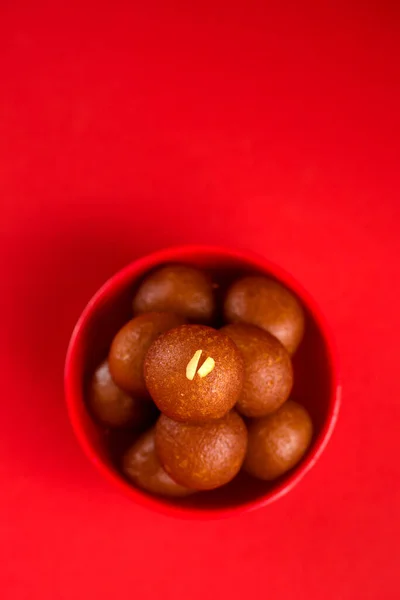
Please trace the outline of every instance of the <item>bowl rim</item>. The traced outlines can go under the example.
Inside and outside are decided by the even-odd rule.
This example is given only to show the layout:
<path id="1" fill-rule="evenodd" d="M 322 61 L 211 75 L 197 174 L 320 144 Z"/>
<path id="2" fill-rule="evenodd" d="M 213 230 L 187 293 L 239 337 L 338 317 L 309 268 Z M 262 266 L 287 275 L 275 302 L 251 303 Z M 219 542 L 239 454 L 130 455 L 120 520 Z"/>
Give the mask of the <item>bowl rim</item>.
<path id="1" fill-rule="evenodd" d="M 103 476 L 132 500 L 144 507 L 162 514 L 183 519 L 204 520 L 219 519 L 248 512 L 266 506 L 288 494 L 316 464 L 328 444 L 336 425 L 341 404 L 342 388 L 337 347 L 331 328 L 319 306 L 311 295 L 290 273 L 261 255 L 248 250 L 237 249 L 221 246 L 195 244 L 168 247 L 135 259 L 112 276 L 102 285 L 85 306 L 72 332 L 66 356 L 64 372 L 64 386 L 68 415 L 75 435 L 85 454 Z M 162 497 L 153 496 L 129 484 L 116 472 L 103 463 L 91 446 L 86 435 L 79 416 L 78 404 L 84 402 L 83 395 L 76 389 L 74 376 L 79 346 L 84 337 L 86 327 L 93 313 L 101 304 L 104 297 L 116 288 L 122 289 L 125 284 L 132 284 L 135 276 L 140 277 L 147 271 L 167 262 L 178 262 L 194 255 L 215 254 L 222 258 L 236 259 L 254 269 L 273 276 L 295 292 L 312 315 L 322 335 L 327 351 L 332 384 L 330 391 L 328 413 L 321 430 L 303 461 L 289 473 L 286 479 L 263 496 L 232 507 L 198 508 L 190 506 L 175 506 L 166 502 Z"/>

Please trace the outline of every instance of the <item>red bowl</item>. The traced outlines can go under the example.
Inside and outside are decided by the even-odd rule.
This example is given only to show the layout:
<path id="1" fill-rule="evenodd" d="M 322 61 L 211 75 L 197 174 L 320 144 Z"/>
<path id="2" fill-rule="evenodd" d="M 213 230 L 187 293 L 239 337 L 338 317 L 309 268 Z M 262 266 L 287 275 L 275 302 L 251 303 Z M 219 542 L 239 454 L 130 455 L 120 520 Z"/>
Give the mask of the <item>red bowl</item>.
<path id="1" fill-rule="evenodd" d="M 72 334 L 65 363 L 65 390 L 69 416 L 76 435 L 86 455 L 111 484 L 134 501 L 153 510 L 183 518 L 205 519 L 220 518 L 266 506 L 289 492 L 315 464 L 328 443 L 337 419 L 340 404 L 341 390 L 338 377 L 338 362 L 332 335 L 318 307 L 308 293 L 288 274 L 264 258 L 247 252 L 209 246 L 184 246 L 160 251 L 135 261 L 109 279 L 90 301 L 83 312 Z M 116 332 L 131 316 L 131 304 L 135 289 L 145 274 L 156 267 L 171 262 L 189 264 L 203 268 L 215 275 L 223 282 L 222 288 L 238 276 L 249 273 L 261 273 L 281 281 L 298 296 L 306 311 L 306 330 L 304 338 L 294 358 L 295 382 L 292 397 L 308 409 L 313 420 L 315 432 L 312 444 L 304 459 L 290 472 L 274 482 L 262 482 L 241 473 L 232 483 L 211 492 L 200 493 L 184 499 L 167 499 L 153 496 L 129 484 L 118 471 L 115 459 L 119 444 L 123 443 L 123 436 L 117 438 L 117 444 L 112 435 L 94 423 L 87 410 L 85 402 L 85 390 L 87 381 L 96 365 L 106 356 L 111 341 Z"/>

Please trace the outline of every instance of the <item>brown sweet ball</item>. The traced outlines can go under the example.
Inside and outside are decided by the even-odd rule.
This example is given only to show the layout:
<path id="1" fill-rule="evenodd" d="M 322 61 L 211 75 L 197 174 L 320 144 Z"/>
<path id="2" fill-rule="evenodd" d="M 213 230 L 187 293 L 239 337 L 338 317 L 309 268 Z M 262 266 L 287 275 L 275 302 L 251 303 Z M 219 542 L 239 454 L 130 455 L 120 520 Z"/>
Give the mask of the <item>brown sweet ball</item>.
<path id="1" fill-rule="evenodd" d="M 88 397 L 88 405 L 94 417 L 102 424 L 112 427 L 135 427 L 139 428 L 147 424 L 151 419 L 155 412 L 155 408 L 153 404 L 147 400 L 141 398 L 133 397 L 122 390 L 116 385 L 111 376 L 107 360 L 101 363 L 92 376 Z"/>
<path id="2" fill-rule="evenodd" d="M 279 340 L 267 332 L 255 326 L 246 324 L 234 324 L 223 327 L 220 331 L 230 337 L 239 349 L 244 360 L 245 374 L 243 388 L 236 405 L 236 409 L 242 414 L 248 417 L 261 417 L 271 413 L 278 409 L 288 398 L 293 386 L 293 371 L 290 356 Z"/>
<path id="3" fill-rule="evenodd" d="M 176 483 L 167 473 L 162 466 L 155 451 L 154 427 L 142 435 L 128 450 L 123 457 L 122 470 L 129 479 L 139 487 L 151 493 L 172 497 L 183 497 L 192 494 L 193 491 Z"/>
<path id="4" fill-rule="evenodd" d="M 304 334 L 304 312 L 297 298 L 283 285 L 269 278 L 262 276 L 247 276 L 236 281 L 229 289 L 226 296 L 224 306 L 224 313 L 226 321 L 233 323 L 243 322 L 255 325 L 267 331 L 280 340 L 291 355 L 295 352 Z"/>
<path id="5" fill-rule="evenodd" d="M 139 288 L 133 301 L 134 314 L 139 314 L 151 311 L 167 311 L 182 315 L 189 321 L 199 323 L 210 323 L 215 313 L 215 303 L 211 279 L 201 270 L 185 265 L 170 265 L 163 267 L 148 275 Z"/>
<path id="6" fill-rule="evenodd" d="M 247 472 L 255 477 L 265 480 L 272 480 L 282 475 L 296 465 L 304 455 L 310 444 L 312 436 L 313 428 L 309 414 L 303 407 L 293 401 L 289 400 L 274 413 L 268 416 L 252 421 L 248 428 L 248 447 L 244 467 Z"/>
<path id="7" fill-rule="evenodd" d="M 131 320 L 123 326 L 113 339 L 108 358 L 111 375 L 118 386 L 131 394 L 145 397 L 149 395 L 144 382 L 143 367 L 145 356 L 152 343 L 164 332 L 185 322 L 184 318 L 173 313 L 159 312 L 154 312 L 141 315 Z"/>
<path id="8" fill-rule="evenodd" d="M 154 401 L 160 410 L 168 416 L 178 421 L 202 422 L 222 417 L 234 406 L 242 389 L 244 372 L 243 360 L 237 348 L 229 337 L 209 327 L 200 325 L 183 325 L 165 333 L 154 342 L 146 355 L 144 371 L 146 385 Z"/>
<path id="9" fill-rule="evenodd" d="M 221 486 L 232 480 L 240 470 L 246 453 L 247 441 L 247 429 L 242 419 L 235 411 L 231 411 L 221 419 L 215 421 L 202 424 L 176 422 L 162 414 L 156 425 L 156 450 L 162 464 L 169 475 L 183 486 L 196 490 L 210 490 Z"/>

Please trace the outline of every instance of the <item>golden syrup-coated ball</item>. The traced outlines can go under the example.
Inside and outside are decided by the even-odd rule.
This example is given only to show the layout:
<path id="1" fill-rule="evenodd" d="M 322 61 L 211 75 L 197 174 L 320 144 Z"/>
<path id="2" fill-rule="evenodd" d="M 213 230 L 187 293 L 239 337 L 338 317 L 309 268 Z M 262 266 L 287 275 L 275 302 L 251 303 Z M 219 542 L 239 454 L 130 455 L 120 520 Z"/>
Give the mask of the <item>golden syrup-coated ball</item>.
<path id="1" fill-rule="evenodd" d="M 268 416 L 251 421 L 248 427 L 248 447 L 243 469 L 253 476 L 264 480 L 273 480 L 290 470 L 301 460 L 311 443 L 313 428 L 311 419 L 305 408 L 293 401 L 289 400 L 274 413 Z"/>
<path id="2" fill-rule="evenodd" d="M 190 266 L 173 264 L 162 267 L 151 273 L 146 277 L 140 286 L 133 300 L 133 307 L 134 315 L 152 311 L 162 311 L 173 312 L 181 315 L 191 322 L 208 324 L 212 321 L 215 311 L 215 302 L 212 282 L 209 276 L 201 270 Z"/>
<path id="3" fill-rule="evenodd" d="M 156 450 L 162 464 L 169 475 L 183 486 L 196 490 L 210 490 L 221 486 L 232 480 L 240 470 L 246 453 L 247 441 L 247 429 L 242 419 L 235 411 L 231 411 L 220 420 L 201 424 L 177 422 L 162 414 L 156 425 Z"/>
<path id="4" fill-rule="evenodd" d="M 224 313 L 227 323 L 246 323 L 255 325 L 267 331 L 280 340 L 290 354 L 294 353 L 302 339 L 304 332 L 304 314 L 301 304 L 291 291 L 279 282 L 264 276 L 246 276 L 233 283 L 226 295 L 224 305 Z"/>
<path id="5" fill-rule="evenodd" d="M 113 339 L 109 353 L 109 367 L 112 376 L 117 385 L 129 393 L 144 397 L 149 395 L 145 385 L 143 370 L 144 360 L 147 352 L 154 340 L 164 332 L 185 322 L 184 318 L 173 313 L 161 312 L 153 312 L 138 316 L 126 323 L 119 331 Z"/>
<path id="6" fill-rule="evenodd" d="M 252 325 L 239 323 L 226 326 L 220 330 L 232 339 L 240 351 L 244 360 L 245 372 L 243 388 L 235 408 L 242 414 L 248 417 L 260 417 L 271 413 L 278 409 L 288 398 L 293 386 L 293 370 L 289 354 L 279 340 L 264 330 Z"/>
<path id="7" fill-rule="evenodd" d="M 209 327 L 200 325 L 182 325 L 163 334 L 152 344 L 145 358 L 144 372 L 146 385 L 155 403 L 162 413 L 178 421 L 202 422 L 220 418 L 226 414 L 237 402 L 243 385 L 244 367 L 240 352 L 229 337 Z"/>
<path id="8" fill-rule="evenodd" d="M 110 427 L 125 427 L 140 428 L 149 422 L 155 411 L 154 405 L 149 400 L 138 397 L 134 397 L 122 390 L 116 385 L 111 376 L 107 360 L 105 360 L 99 366 L 94 373 L 91 380 L 88 397 L 88 404 L 91 412 L 98 422 Z"/>
<path id="9" fill-rule="evenodd" d="M 178 484 L 169 476 L 162 466 L 159 460 L 155 449 L 154 428 L 146 432 L 128 449 L 123 458 L 122 465 L 122 469 L 127 478 L 142 489 L 151 493 L 171 497 L 183 497 L 192 494 L 193 491 Z"/>

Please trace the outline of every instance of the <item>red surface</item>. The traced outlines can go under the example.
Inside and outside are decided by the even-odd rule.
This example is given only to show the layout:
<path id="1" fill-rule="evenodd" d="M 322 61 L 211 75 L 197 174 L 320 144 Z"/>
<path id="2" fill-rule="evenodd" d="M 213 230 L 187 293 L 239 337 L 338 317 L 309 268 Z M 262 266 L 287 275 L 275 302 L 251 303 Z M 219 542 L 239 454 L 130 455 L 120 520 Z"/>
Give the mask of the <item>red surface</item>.
<path id="1" fill-rule="evenodd" d="M 397 2 L 229 2 L 225 1 L 157 2 L 35 3 L 5 0 L 0 7 L 0 168 L 2 308 L 1 336 L 2 398 L 0 478 L 1 594 L 4 600 L 114 598 L 241 598 L 247 593 L 272 599 L 395 600 L 400 594 L 398 574 L 399 504 L 399 379 L 398 375 L 400 218 L 398 157 L 400 152 L 399 75 L 400 8 Z M 254 249 L 290 271 L 320 303 L 335 331 L 343 368 L 343 404 L 338 426 L 320 462 L 291 494 L 265 509 L 220 522 L 200 523 L 182 522 L 143 510 L 112 490 L 85 459 L 72 434 L 64 406 L 62 377 L 64 357 L 71 330 L 85 303 L 105 279 L 133 258 L 166 245 L 191 242 L 217 243 Z"/>
<path id="2" fill-rule="evenodd" d="M 341 386 L 336 345 L 330 328 L 315 301 L 291 276 L 265 259 L 252 253 L 210 246 L 194 245 L 160 250 L 133 262 L 109 279 L 88 303 L 74 328 L 67 354 L 64 377 L 67 407 L 73 428 L 82 447 L 89 459 L 115 488 L 142 506 L 172 516 L 193 519 L 221 518 L 241 514 L 250 510 L 263 507 L 287 494 L 317 462 L 330 439 L 337 421 L 341 398 Z M 117 467 L 127 443 L 132 444 L 132 436 L 123 442 L 119 431 L 115 437 L 95 424 L 86 406 L 85 393 L 88 381 L 97 365 L 104 360 L 113 338 L 123 324 L 131 318 L 134 292 L 147 272 L 167 263 L 186 263 L 207 270 L 220 285 L 219 294 L 222 298 L 228 285 L 242 275 L 256 272 L 277 278 L 298 295 L 305 309 L 306 319 L 305 335 L 293 360 L 295 381 L 291 397 L 304 405 L 310 413 L 314 428 L 313 440 L 307 454 L 298 466 L 285 476 L 273 482 L 260 482 L 242 473 L 228 485 L 209 493 L 196 495 L 183 499 L 167 499 L 157 498 L 129 485 L 121 476 Z"/>

